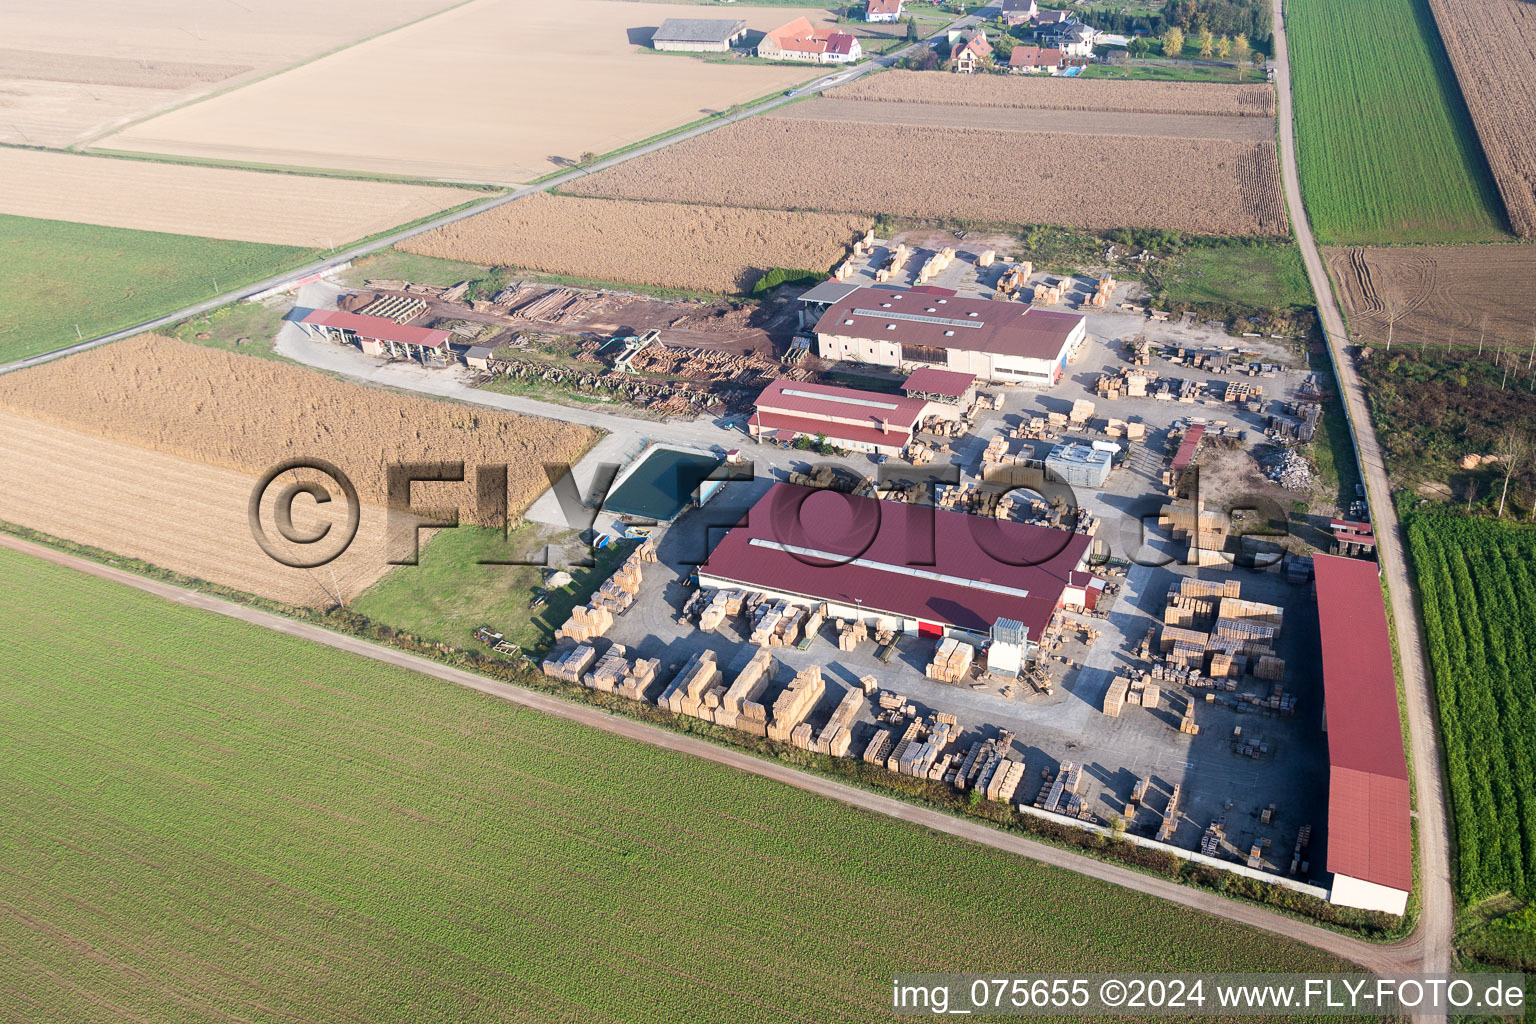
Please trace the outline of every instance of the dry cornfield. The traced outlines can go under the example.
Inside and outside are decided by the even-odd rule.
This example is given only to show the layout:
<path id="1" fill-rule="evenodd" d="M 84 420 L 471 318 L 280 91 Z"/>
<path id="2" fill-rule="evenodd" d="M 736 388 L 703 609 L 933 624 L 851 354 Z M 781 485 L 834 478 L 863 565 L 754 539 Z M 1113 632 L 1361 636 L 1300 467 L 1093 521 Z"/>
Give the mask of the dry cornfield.
<path id="1" fill-rule="evenodd" d="M 596 439 L 595 431 L 583 426 L 367 388 L 279 362 L 248 357 L 152 335 L 144 335 L 0 378 L 0 408 L 158 451 L 246 473 L 260 473 L 289 458 L 316 457 L 332 462 L 351 477 L 363 503 L 386 505 L 386 467 L 399 463 L 462 461 L 471 480 L 473 465 L 507 465 L 509 514 L 516 516 L 550 485 L 544 465 L 573 463 Z M 467 485 L 442 484 L 442 502 L 458 496 L 468 506 Z"/>
<path id="2" fill-rule="evenodd" d="M 261 172 L 0 148 L 0 213 L 12 215 L 184 235 L 314 248 L 344 244 L 485 196 L 466 189 Z"/>
<path id="3" fill-rule="evenodd" d="M 1385 247 L 1323 250 L 1346 307 L 1352 332 L 1371 345 L 1386 345 L 1390 315 L 1394 345 L 1446 345 L 1453 341 L 1460 347 L 1516 346 L 1522 351 L 1532 343 L 1532 306 L 1528 283 L 1536 279 L 1536 248 L 1518 245 L 1485 246 Z"/>
<path id="4" fill-rule="evenodd" d="M 840 259 L 856 236 L 873 225 L 869 216 L 633 202 L 536 194 L 403 242 L 398 248 L 421 255 L 613 281 L 726 294 L 747 291 L 763 271 L 777 267 L 824 271 Z"/>
<path id="5" fill-rule="evenodd" d="M 837 99 L 985 107 L 1020 107 L 1074 110 L 1273 117 L 1275 110 L 1274 91 L 1267 85 L 1231 85 L 1197 83 L 1089 80 L 1037 76 L 951 75 L 895 70 L 865 77 L 827 93 Z"/>
<path id="6" fill-rule="evenodd" d="M 1485 154 L 1505 204 L 1512 228 L 1523 237 L 1536 236 L 1536 5 L 1520 0 L 1477 0 L 1455 3 L 1450 0 L 1429 0 Z"/>
<path id="7" fill-rule="evenodd" d="M 273 559 L 257 545 L 248 521 L 247 504 L 257 481 L 256 475 L 214 466 L 0 410 L 0 429 L 10 440 L 0 448 L 0 471 L 7 483 L 0 491 L 0 520 L 146 562 L 189 576 L 290 604 L 323 606 L 355 597 L 384 574 L 391 551 L 385 544 L 387 514 L 376 505 L 363 504 L 356 538 L 333 563 L 313 569 L 288 568 Z M 294 503 L 295 528 L 308 533 L 325 523 L 341 527 L 333 516 L 304 517 L 308 509 L 331 511 L 329 507 Z M 278 546 L 301 558 L 307 553 L 278 541 Z M 265 523 L 272 523 L 270 504 L 263 509 Z"/>
<path id="8" fill-rule="evenodd" d="M 1049 223 L 1095 229 L 1140 226 L 1222 235 L 1279 235 L 1287 233 L 1275 143 L 1038 133 L 829 122 L 784 118 L 754 118 L 675 145 L 580 180 L 579 190 L 590 195 L 659 201 L 685 200 L 718 205 L 849 211 L 1012 224 Z"/>

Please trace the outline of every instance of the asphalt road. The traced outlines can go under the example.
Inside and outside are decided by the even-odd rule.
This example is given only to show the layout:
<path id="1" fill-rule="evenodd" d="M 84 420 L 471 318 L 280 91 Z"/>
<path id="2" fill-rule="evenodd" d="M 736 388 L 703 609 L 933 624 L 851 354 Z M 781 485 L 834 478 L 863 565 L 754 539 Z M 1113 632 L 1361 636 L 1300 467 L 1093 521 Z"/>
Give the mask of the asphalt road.
<path id="1" fill-rule="evenodd" d="M 1266 910 L 1051 846 L 936 811 L 847 786 L 781 764 L 514 685 L 507 684 L 352 637 L 133 574 L 1 534 L 1 546 L 184 605 L 313 642 L 441 680 L 493 697 L 618 735 L 707 760 L 804 790 L 874 813 L 878 813 L 1144 893 L 1317 947 L 1380 974 L 1411 972 L 1420 966 L 1417 944 L 1376 945 Z"/>
<path id="2" fill-rule="evenodd" d="M 1449 846 L 1435 706 L 1421 639 L 1422 632 L 1405 555 L 1401 525 L 1396 515 L 1381 447 L 1369 414 L 1363 385 L 1346 350 L 1348 337 L 1325 264 L 1313 238 L 1302 201 L 1297 166 L 1288 48 L 1281 0 L 1272 0 L 1282 176 L 1291 221 L 1316 299 L 1332 362 L 1340 385 L 1357 459 L 1364 479 L 1378 543 L 1378 555 L 1387 585 L 1396 629 L 1407 716 L 1419 836 L 1421 914 L 1418 926 L 1401 949 L 1418 948 L 1417 971 L 1438 973 L 1450 970 L 1454 917 Z"/>
<path id="3" fill-rule="evenodd" d="M 891 54 L 876 57 L 853 68 L 840 68 L 805 86 L 765 100 L 757 104 L 625 152 L 453 212 L 342 251 L 327 258 L 118 331 L 0 366 L 0 374 L 22 369 L 160 328 L 266 291 L 298 282 L 436 228 L 462 220 L 502 205 L 567 184 L 585 176 L 655 152 L 773 109 L 888 67 L 951 28 L 975 24 L 976 17 L 962 17 L 936 34 Z"/>

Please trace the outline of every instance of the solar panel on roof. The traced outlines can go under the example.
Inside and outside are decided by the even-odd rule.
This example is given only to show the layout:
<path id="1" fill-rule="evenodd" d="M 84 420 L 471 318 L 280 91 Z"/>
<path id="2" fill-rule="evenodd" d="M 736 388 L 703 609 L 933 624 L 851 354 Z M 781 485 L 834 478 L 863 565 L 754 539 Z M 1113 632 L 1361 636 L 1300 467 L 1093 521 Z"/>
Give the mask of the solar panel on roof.
<path id="1" fill-rule="evenodd" d="M 948 318 L 915 314 L 856 308 L 850 312 L 857 315 L 895 320 L 957 326 L 975 329 L 983 327 L 984 323 L 976 320 Z"/>

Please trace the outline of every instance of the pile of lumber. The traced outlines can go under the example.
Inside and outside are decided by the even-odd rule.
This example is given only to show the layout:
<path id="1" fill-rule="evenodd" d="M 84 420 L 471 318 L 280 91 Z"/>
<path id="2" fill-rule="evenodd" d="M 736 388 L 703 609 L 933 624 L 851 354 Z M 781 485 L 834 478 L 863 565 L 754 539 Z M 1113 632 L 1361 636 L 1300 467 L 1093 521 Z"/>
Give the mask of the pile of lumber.
<path id="1" fill-rule="evenodd" d="M 850 652 L 856 650 L 857 644 L 865 641 L 869 638 L 867 626 L 862 620 L 850 621 L 838 619 L 836 625 L 839 651 Z"/>
<path id="2" fill-rule="evenodd" d="M 1187 700 L 1184 709 L 1179 728 L 1181 733 L 1191 735 L 1198 735 L 1199 727 L 1194 720 L 1194 713 L 1195 705 L 1193 700 Z"/>
<path id="3" fill-rule="evenodd" d="M 616 614 L 620 614 L 627 610 L 634 602 L 642 581 L 641 565 L 643 561 L 638 550 L 631 554 L 599 588 L 593 598 L 593 606 L 601 606 Z"/>
<path id="4" fill-rule="evenodd" d="M 1037 799 L 1036 806 L 1049 812 L 1066 814 L 1075 817 L 1081 812 L 1081 800 L 1077 793 L 1081 780 L 1082 770 L 1080 766 L 1073 762 L 1068 761 L 1061 764 L 1060 769 L 1049 787 L 1042 787 L 1041 794 Z"/>
<path id="5" fill-rule="evenodd" d="M 892 737 L 890 729 L 882 728 L 877 730 L 866 746 L 862 758 L 866 763 L 875 764 L 884 764 L 888 753 L 892 745 Z"/>
<path id="6" fill-rule="evenodd" d="M 772 656 L 767 646 L 758 649 L 736 675 L 731 685 L 722 696 L 714 718 L 716 724 L 741 730 L 759 736 L 766 736 L 767 710 L 757 699 L 771 682 L 774 674 Z"/>
<path id="7" fill-rule="evenodd" d="M 769 739 L 785 742 L 789 740 L 791 731 L 808 717 L 825 691 L 825 685 L 820 666 L 813 665 L 799 672 L 774 703 L 767 735 Z"/>
<path id="8" fill-rule="evenodd" d="M 922 265 L 918 273 L 917 281 L 919 285 L 927 284 L 931 278 L 946 269 L 953 261 L 956 251 L 953 247 L 946 247 L 927 259 Z"/>
<path id="9" fill-rule="evenodd" d="M 959 683 L 964 681 L 972 666 L 975 655 L 975 648 L 954 638 L 945 638 L 937 644 L 933 659 L 927 666 L 926 674 L 928 678 L 949 683 Z"/>
<path id="10" fill-rule="evenodd" d="M 741 612 L 745 596 L 743 592 L 738 590 L 722 590 L 715 592 L 699 613 L 698 624 L 700 631 L 712 632 L 719 628 L 727 619 L 737 617 Z"/>
<path id="11" fill-rule="evenodd" d="M 759 604 L 753 611 L 753 624 L 749 642 L 754 646 L 763 647 L 793 646 L 797 643 L 809 613 L 808 609 L 781 601 Z"/>
<path id="12" fill-rule="evenodd" d="M 865 703 L 865 695 L 862 688 L 849 688 L 816 740 L 814 749 L 818 752 L 840 757 L 847 757 L 852 741 L 852 730 Z"/>
<path id="13" fill-rule="evenodd" d="M 1067 281 L 1059 281 L 1054 285 L 1048 285 L 1042 281 L 1034 286 L 1032 302 L 1038 305 L 1055 305 L 1061 303 L 1067 289 Z"/>
<path id="14" fill-rule="evenodd" d="M 625 670 L 616 685 L 616 693 L 629 699 L 645 702 L 649 700 L 648 692 L 656 681 L 660 666 L 659 659 L 640 659 L 636 658 Z"/>
<path id="15" fill-rule="evenodd" d="M 1218 608 L 1218 617 L 1224 619 L 1247 619 L 1273 626 L 1277 637 L 1283 622 L 1283 609 L 1276 605 L 1243 600 L 1236 597 L 1223 597 Z"/>
<path id="16" fill-rule="evenodd" d="M 1089 419 L 1093 417 L 1095 409 L 1095 404 L 1089 400 L 1078 399 L 1073 402 L 1072 408 L 1068 416 L 1068 421 L 1071 425 L 1078 426 L 1086 425 Z"/>
<path id="17" fill-rule="evenodd" d="M 572 609 L 571 617 L 555 633 L 555 642 L 567 639 L 580 643 L 602 635 L 613 625 L 614 617 L 611 609 L 598 605 L 591 606 L 579 605 Z"/>
<path id="18" fill-rule="evenodd" d="M 704 693 L 719 679 L 719 668 L 714 651 L 705 650 L 697 653 L 688 659 L 659 698 L 658 705 L 666 708 L 676 714 L 687 714 L 694 717 L 707 717 L 702 714 Z"/>
<path id="19" fill-rule="evenodd" d="M 1118 717 L 1126 701 L 1130 685 L 1130 680 L 1123 676 L 1115 676 L 1112 680 L 1103 700 L 1102 711 L 1106 716 Z"/>
<path id="20" fill-rule="evenodd" d="M 557 648 L 546 657 L 541 666 L 543 673 L 547 676 L 572 683 L 580 683 L 583 674 L 596 659 L 596 651 L 590 644 L 580 643 L 572 646 Z"/>
<path id="21" fill-rule="evenodd" d="M 1004 803 L 1011 803 L 1025 774 L 1026 766 L 1024 761 L 1004 758 L 995 766 L 983 792 L 986 799 Z"/>

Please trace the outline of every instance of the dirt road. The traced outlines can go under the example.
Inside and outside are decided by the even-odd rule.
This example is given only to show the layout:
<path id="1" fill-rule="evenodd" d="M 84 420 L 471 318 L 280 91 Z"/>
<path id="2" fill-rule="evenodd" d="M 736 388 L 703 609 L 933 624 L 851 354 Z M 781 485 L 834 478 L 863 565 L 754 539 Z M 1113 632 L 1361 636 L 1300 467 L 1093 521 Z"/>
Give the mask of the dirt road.
<path id="1" fill-rule="evenodd" d="M 936 811 L 846 786 L 784 765 L 517 686 L 506 684 L 372 643 L 136 575 L 1 534 L 1 546 L 176 602 L 426 675 L 494 697 L 638 741 L 699 757 L 845 803 L 1135 890 L 1306 943 L 1349 960 L 1377 973 L 1401 973 L 1419 968 L 1420 959 L 1417 943 L 1378 946 L 1260 908 L 1072 853 Z"/>
<path id="2" fill-rule="evenodd" d="M 1434 698 L 1422 647 L 1422 627 L 1415 608 L 1401 525 L 1394 510 L 1382 451 L 1369 414 L 1363 386 L 1345 349 L 1349 339 L 1322 257 L 1313 238 L 1302 201 L 1297 166 L 1287 39 L 1283 19 L 1282 0 L 1272 0 L 1282 176 L 1288 211 L 1316 299 L 1329 350 L 1343 396 L 1357 458 L 1366 486 L 1396 630 L 1405 697 L 1419 837 L 1421 914 L 1417 931 L 1402 945 L 1405 951 L 1416 944 L 1420 953 L 1414 969 L 1425 972 L 1445 972 L 1450 968 L 1454 919 L 1448 834 Z"/>

